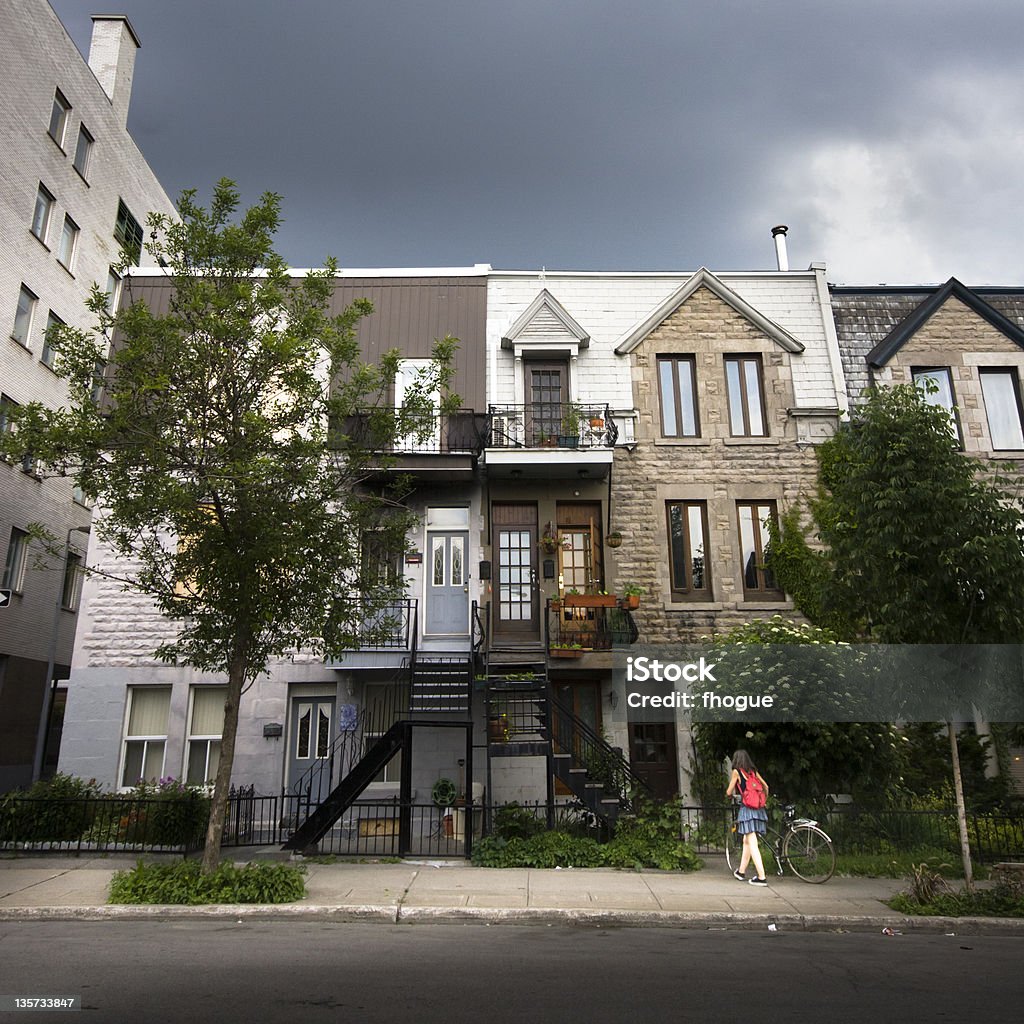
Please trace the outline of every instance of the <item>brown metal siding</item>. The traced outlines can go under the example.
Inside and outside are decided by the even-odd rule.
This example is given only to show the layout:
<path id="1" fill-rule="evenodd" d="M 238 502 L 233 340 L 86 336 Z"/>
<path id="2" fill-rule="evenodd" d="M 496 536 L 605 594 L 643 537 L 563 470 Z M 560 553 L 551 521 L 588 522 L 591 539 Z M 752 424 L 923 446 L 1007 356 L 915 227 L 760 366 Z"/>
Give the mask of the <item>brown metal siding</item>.
<path id="1" fill-rule="evenodd" d="M 377 362 L 384 352 L 394 348 L 410 358 L 429 357 L 434 340 L 449 334 L 459 339 L 453 388 L 460 397 L 462 407 L 481 411 L 485 409 L 486 354 L 485 350 L 486 276 L 475 277 L 435 277 L 353 278 L 338 280 L 331 304 L 332 312 L 339 313 L 356 299 L 365 298 L 373 302 L 374 312 L 360 322 L 357 333 L 364 358 L 370 362 Z M 168 311 L 172 287 L 166 279 L 141 277 L 126 281 L 124 302 L 144 300 L 155 314 L 162 315 Z"/>

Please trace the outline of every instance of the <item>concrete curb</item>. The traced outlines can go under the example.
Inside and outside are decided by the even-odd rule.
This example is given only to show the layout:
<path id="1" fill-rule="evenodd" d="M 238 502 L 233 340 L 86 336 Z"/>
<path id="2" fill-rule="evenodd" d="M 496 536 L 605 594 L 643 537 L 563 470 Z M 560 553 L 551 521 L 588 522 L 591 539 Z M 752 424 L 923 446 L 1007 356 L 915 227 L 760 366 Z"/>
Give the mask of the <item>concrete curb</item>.
<path id="1" fill-rule="evenodd" d="M 387 905 L 360 905 L 342 906 L 299 904 L 274 905 L 207 905 L 203 906 L 137 905 L 62 907 L 0 908 L 0 922 L 33 921 L 116 921 L 205 919 L 212 920 L 313 920 L 393 924 L 429 924 L 550 925 L 590 927 L 647 927 L 712 930 L 776 930 L 780 932 L 879 932 L 886 927 L 899 934 L 1024 935 L 1024 919 L 963 917 L 903 917 L 864 915 L 820 915 L 629 910 L 602 910 L 545 908 L 419 907 Z"/>

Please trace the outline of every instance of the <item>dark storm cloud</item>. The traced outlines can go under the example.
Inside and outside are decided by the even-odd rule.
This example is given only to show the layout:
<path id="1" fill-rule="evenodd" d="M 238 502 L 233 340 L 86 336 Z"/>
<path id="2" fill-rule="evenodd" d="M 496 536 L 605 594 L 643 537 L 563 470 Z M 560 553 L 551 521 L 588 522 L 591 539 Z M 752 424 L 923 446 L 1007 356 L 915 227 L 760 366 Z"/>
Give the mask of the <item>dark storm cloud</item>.
<path id="1" fill-rule="evenodd" d="M 222 174 L 239 180 L 248 199 L 269 188 L 286 196 L 280 250 L 295 265 L 317 264 L 330 252 L 347 266 L 491 263 L 496 266 L 624 269 L 765 268 L 772 266 L 771 224 L 790 223 L 792 266 L 822 259 L 845 280 L 924 279 L 955 273 L 964 279 L 1020 281 L 1013 240 L 1024 226 L 1024 211 L 1006 173 L 1024 157 L 1021 64 L 1017 52 L 1024 12 L 1018 3 L 953 4 L 934 0 L 837 3 L 680 2 L 372 0 L 246 0 L 124 0 L 107 8 L 127 13 L 142 40 L 129 125 L 170 194 L 194 186 L 204 190 Z M 51 0 L 81 48 L 87 48 L 92 0 Z"/>

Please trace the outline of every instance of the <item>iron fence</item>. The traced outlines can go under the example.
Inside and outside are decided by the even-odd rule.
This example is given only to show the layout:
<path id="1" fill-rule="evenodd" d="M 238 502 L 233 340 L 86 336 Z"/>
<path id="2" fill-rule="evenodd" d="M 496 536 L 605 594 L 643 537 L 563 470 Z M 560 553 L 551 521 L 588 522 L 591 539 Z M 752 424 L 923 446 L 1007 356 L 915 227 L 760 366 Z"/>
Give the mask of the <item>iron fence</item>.
<path id="1" fill-rule="evenodd" d="M 577 403 L 554 401 L 549 402 L 539 401 L 523 404 L 493 404 L 489 406 L 489 426 L 487 445 L 493 448 L 544 448 L 589 449 L 614 447 L 619 435 L 608 405 L 585 405 Z"/>

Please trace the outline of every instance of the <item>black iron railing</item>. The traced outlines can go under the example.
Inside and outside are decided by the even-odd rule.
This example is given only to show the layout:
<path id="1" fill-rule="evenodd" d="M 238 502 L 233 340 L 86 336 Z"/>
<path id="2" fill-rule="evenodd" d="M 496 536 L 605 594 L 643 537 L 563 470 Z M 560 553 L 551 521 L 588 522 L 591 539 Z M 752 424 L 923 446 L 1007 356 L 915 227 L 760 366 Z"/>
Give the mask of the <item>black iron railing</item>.
<path id="1" fill-rule="evenodd" d="M 415 428 L 403 437 L 393 437 L 392 413 L 389 409 L 384 413 L 364 412 L 347 417 L 342 428 L 345 435 L 369 451 L 395 455 L 464 454 L 475 456 L 481 452 L 486 438 L 488 416 L 465 408 L 448 413 L 417 416 Z"/>
<path id="2" fill-rule="evenodd" d="M 361 616 L 359 643 L 357 650 L 393 649 L 398 650 L 411 650 L 416 635 L 418 606 L 415 599 L 404 598 L 395 600 L 371 611 L 367 611 Z"/>
<path id="3" fill-rule="evenodd" d="M 583 595 L 579 598 L 568 595 L 558 600 L 549 600 L 546 606 L 548 651 L 554 657 L 574 657 L 589 651 L 602 651 L 637 643 L 639 632 L 630 611 L 615 603 L 576 603 L 581 601 L 594 602 L 614 600 Z"/>
<path id="4" fill-rule="evenodd" d="M 548 448 L 581 449 L 610 448 L 617 442 L 618 432 L 607 405 L 594 405 L 564 402 L 536 402 L 521 405 L 509 404 L 494 404 L 489 406 L 489 423 L 487 446 L 493 448 Z"/>
<path id="5" fill-rule="evenodd" d="M 555 753 L 570 754 L 574 765 L 583 768 L 590 779 L 603 785 L 606 792 L 619 798 L 621 807 L 629 808 L 636 793 L 649 793 L 647 785 L 633 770 L 621 751 L 614 747 L 553 694 L 549 694 L 551 732 Z"/>

